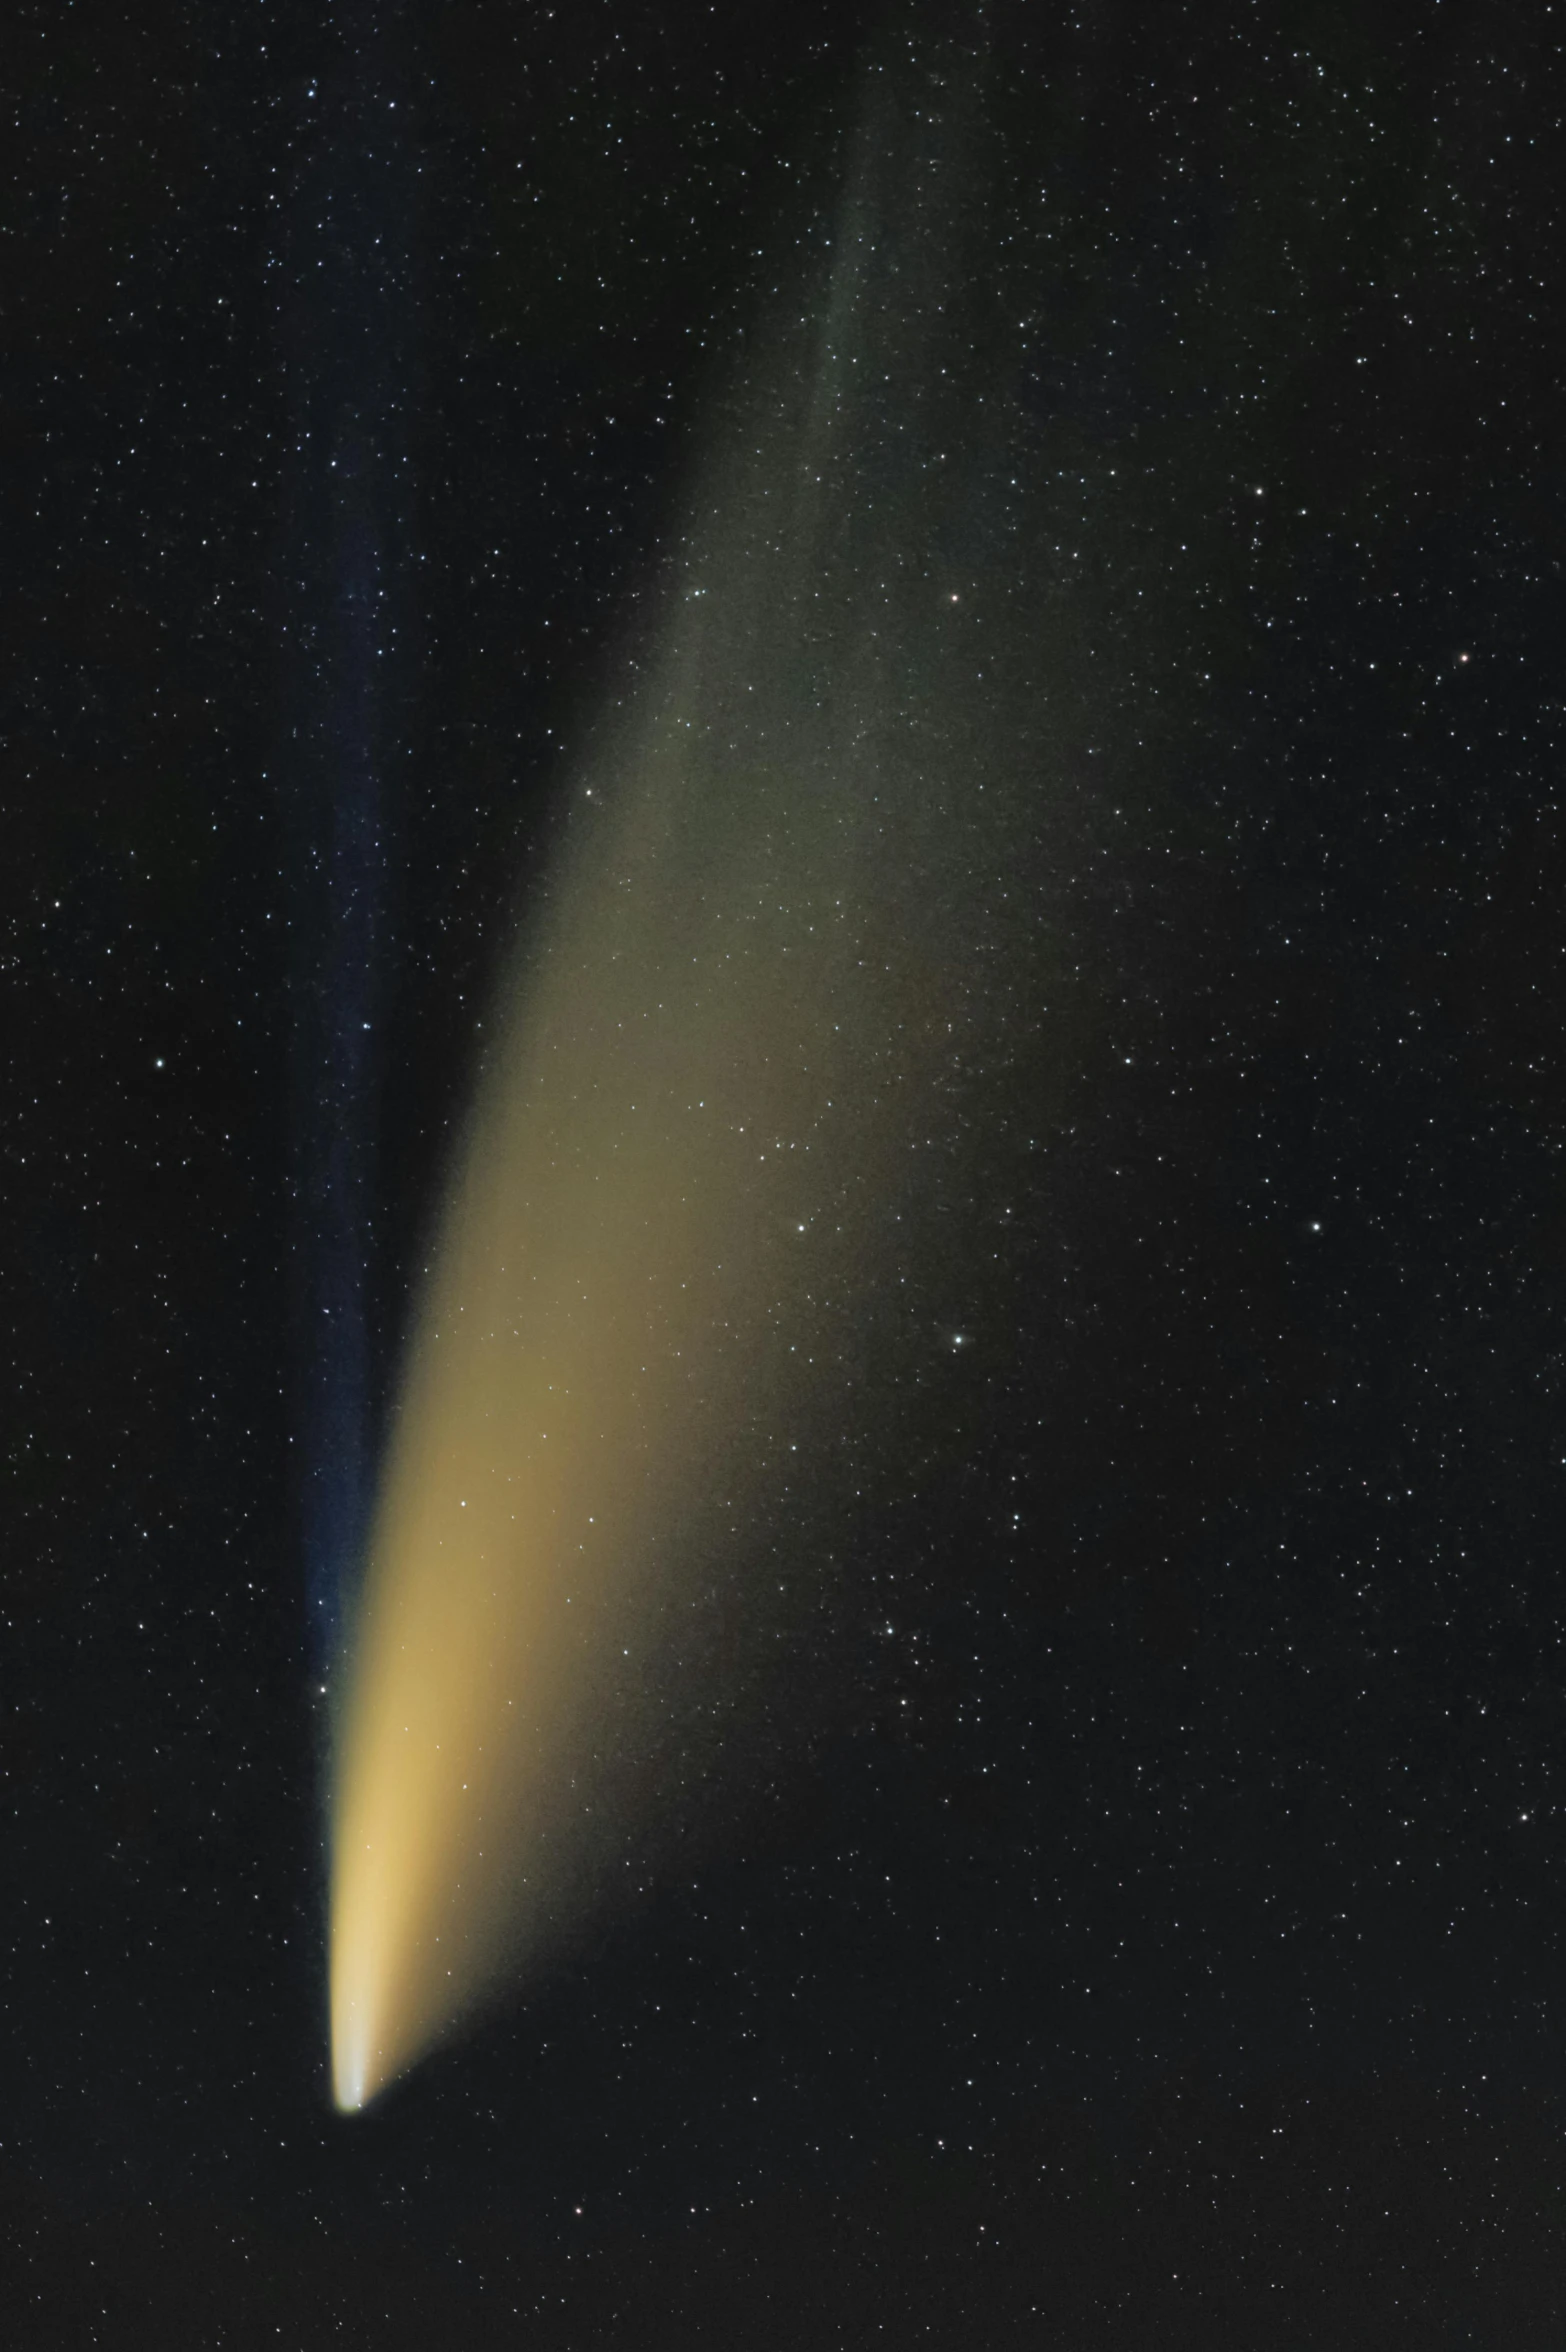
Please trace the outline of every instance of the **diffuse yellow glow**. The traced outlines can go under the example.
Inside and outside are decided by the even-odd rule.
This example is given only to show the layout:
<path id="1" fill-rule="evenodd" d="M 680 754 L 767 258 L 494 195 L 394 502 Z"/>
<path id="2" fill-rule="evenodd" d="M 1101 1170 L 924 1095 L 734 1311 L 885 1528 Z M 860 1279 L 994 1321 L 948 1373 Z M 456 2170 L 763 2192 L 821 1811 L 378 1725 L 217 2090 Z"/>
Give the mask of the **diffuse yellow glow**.
<path id="1" fill-rule="evenodd" d="M 339 2098 L 355 2105 L 474 1992 L 525 1877 L 542 1907 L 565 1899 L 554 1855 L 583 1870 L 582 1808 L 609 1792 L 605 1736 L 635 1740 L 661 1603 L 711 1546 L 702 1489 L 739 1444 L 765 1442 L 756 1416 L 783 1408 L 789 1381 L 769 1358 L 787 1345 L 768 1294 L 787 1283 L 781 1248 L 816 1221 L 820 1189 L 797 1160 L 831 1114 L 804 1082 L 786 1034 L 769 1038 L 764 1005 L 737 1006 L 731 977 L 715 1022 L 679 976 L 594 929 L 591 962 L 630 983 L 624 996 L 559 955 L 538 982 L 544 1005 L 488 1087 L 420 1329 L 376 1528 L 371 1585 L 344 1728 L 334 1836 L 333 2031 Z M 663 989 L 663 1003 L 638 1011 L 642 989 Z M 744 1044 L 720 1030 L 744 1013 Z"/>
<path id="2" fill-rule="evenodd" d="M 883 1305 L 921 1199 L 918 1155 L 955 1146 L 940 1087 L 974 1015 L 966 975 L 977 902 L 996 866 L 978 866 L 972 814 L 951 820 L 948 779 L 972 783 L 986 688 L 935 698 L 952 598 L 903 552 L 928 520 L 913 488 L 888 512 L 886 382 L 913 369 L 931 286 L 910 272 L 892 304 L 870 230 L 888 201 L 867 163 L 845 208 L 819 323 L 773 341 L 736 408 L 727 454 L 703 482 L 664 633 L 591 759 L 553 899 L 516 981 L 478 1097 L 414 1331 L 373 1532 L 360 1624 L 339 1726 L 332 1812 L 331 2037 L 337 2101 L 361 2106 L 520 1959 L 566 1929 L 654 1815 L 692 1800 L 761 1649 L 765 1603 L 714 1662 L 710 1601 L 744 1564 L 744 1523 L 764 1506 L 809 1541 L 819 1457 L 856 1428 Z"/>

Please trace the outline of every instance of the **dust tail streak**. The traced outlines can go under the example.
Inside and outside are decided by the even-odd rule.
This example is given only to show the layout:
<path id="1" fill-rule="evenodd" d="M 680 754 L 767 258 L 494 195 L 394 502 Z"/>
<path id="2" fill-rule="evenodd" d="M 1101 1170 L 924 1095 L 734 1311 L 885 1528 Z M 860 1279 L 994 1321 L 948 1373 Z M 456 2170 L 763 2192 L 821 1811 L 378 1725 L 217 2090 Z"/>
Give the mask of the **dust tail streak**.
<path id="1" fill-rule="evenodd" d="M 720 424 L 668 582 L 665 622 L 588 751 L 549 910 L 524 947 L 476 1098 L 409 1347 L 340 1719 L 332 1797 L 331 2038 L 337 2102 L 357 2108 L 584 1917 L 679 1825 L 739 1786 L 768 1708 L 771 1666 L 833 1575 L 832 1529 L 921 1380 L 941 1257 L 970 1210 L 969 1170 L 990 1049 L 1037 919 L 1027 902 L 1018 814 L 1037 780 L 1037 748 L 1019 751 L 1001 647 L 959 548 L 976 485 L 998 454 L 945 367 L 956 251 L 939 172 L 955 137 L 918 108 L 881 103 L 864 127 L 820 285 L 784 301 Z"/>

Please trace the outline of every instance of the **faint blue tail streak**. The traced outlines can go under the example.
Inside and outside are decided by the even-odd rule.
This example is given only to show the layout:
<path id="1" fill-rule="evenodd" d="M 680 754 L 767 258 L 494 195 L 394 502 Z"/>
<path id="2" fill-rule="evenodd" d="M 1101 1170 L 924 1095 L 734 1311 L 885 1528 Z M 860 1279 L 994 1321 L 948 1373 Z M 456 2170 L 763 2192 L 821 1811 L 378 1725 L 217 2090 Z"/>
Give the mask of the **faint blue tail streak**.
<path id="1" fill-rule="evenodd" d="M 309 1666 L 324 1679 L 333 1665 L 362 1547 L 375 1451 L 382 1272 L 376 1245 L 377 1153 L 383 1074 L 380 1033 L 392 925 L 399 780 L 407 755 L 405 688 L 411 609 L 412 525 L 409 447 L 416 159 L 410 114 L 405 10 L 364 4 L 336 14 L 334 47 L 319 76 L 298 85 L 292 175 L 279 254 L 278 340 L 290 398 L 286 537 L 282 555 L 281 729 L 275 771 L 285 814 L 294 1048 L 293 1159 L 294 1449 Z"/>

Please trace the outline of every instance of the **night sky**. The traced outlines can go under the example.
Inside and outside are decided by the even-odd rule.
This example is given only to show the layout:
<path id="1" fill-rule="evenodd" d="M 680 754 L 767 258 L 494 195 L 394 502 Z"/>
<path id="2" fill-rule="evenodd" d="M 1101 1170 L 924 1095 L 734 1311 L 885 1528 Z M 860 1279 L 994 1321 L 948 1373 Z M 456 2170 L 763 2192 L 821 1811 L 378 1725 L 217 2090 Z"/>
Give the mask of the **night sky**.
<path id="1" fill-rule="evenodd" d="M 1060 2347 L 1550 2347 L 1566 2339 L 1566 2050 L 1558 2021 L 1566 1741 L 1563 662 L 1566 627 L 1558 18 L 1548 6 L 750 6 L 86 5 L 14 15 L 3 337 L 5 1451 L 0 2341 L 39 2346 Z M 670 1787 L 645 1879 L 361 2117 L 331 2112 L 326 2048 L 326 1801 L 333 1691 L 404 1340 L 507 959 L 541 936 L 590 750 L 666 607 L 706 464 L 780 303 L 810 317 L 866 126 L 898 146 L 885 248 L 950 224 L 951 299 L 878 396 L 859 541 L 964 616 L 898 622 L 914 741 L 945 746 L 950 788 L 886 884 L 914 936 L 913 870 L 984 921 L 941 971 L 959 1047 L 933 1106 L 903 1253 L 875 1263 L 888 1370 L 850 1513 L 823 1480 L 762 1498 L 709 1635 L 742 1651 L 747 1591 L 831 1519 L 832 1557 L 696 1822 Z M 1001 775 L 1007 831 L 983 833 L 976 794 Z M 908 419 L 939 413 L 941 482 Z"/>

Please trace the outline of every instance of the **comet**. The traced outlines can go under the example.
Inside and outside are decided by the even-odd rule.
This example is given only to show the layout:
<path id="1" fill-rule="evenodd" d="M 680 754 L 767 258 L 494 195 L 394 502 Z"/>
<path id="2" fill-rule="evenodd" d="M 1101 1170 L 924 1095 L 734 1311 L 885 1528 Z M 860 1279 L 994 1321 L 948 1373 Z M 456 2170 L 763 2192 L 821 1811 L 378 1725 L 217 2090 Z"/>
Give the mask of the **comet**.
<path id="1" fill-rule="evenodd" d="M 652 632 L 630 653 L 581 756 L 562 850 L 503 989 L 417 1303 L 372 1522 L 335 1739 L 330 1795 L 330 2063 L 337 2106 L 355 2111 L 640 1884 L 672 1841 L 732 1806 L 807 1700 L 810 1625 L 830 1602 L 845 1520 L 923 1391 L 924 1365 L 973 1355 L 963 1303 L 933 1322 L 916 1305 L 948 1220 L 965 1218 L 983 1068 L 1035 909 L 1027 902 L 1021 830 L 1038 760 L 1001 721 L 1007 687 L 980 588 L 960 562 L 962 514 L 994 449 L 945 385 L 941 336 L 955 253 L 918 140 L 885 102 L 868 116 L 851 162 L 823 280 L 786 290 L 716 421 Z"/>

